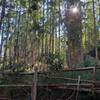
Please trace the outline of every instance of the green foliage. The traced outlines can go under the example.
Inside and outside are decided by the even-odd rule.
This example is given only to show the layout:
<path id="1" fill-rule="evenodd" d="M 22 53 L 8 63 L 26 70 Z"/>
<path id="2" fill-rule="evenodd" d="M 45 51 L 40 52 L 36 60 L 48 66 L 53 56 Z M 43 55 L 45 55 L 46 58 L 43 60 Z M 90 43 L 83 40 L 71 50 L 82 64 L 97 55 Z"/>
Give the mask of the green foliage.
<path id="1" fill-rule="evenodd" d="M 58 53 L 56 54 L 49 53 L 48 57 L 47 58 L 47 63 L 50 70 L 59 70 L 63 68 L 63 60 L 59 54 Z"/>
<path id="2" fill-rule="evenodd" d="M 97 65 L 97 63 L 96 59 L 92 57 L 89 55 L 87 55 L 84 60 L 83 62 L 80 62 L 75 66 L 79 68 L 80 67 L 93 67 Z"/>
<path id="3" fill-rule="evenodd" d="M 14 63 L 12 64 L 10 63 L 5 66 L 6 71 L 7 69 L 10 70 L 17 72 L 21 72 L 25 71 L 26 65 L 21 63 Z"/>
<path id="4" fill-rule="evenodd" d="M 27 5 L 27 0 L 21 0 L 20 2 L 22 7 L 26 7 L 28 4 Z"/>
<path id="5" fill-rule="evenodd" d="M 88 55 L 84 61 L 84 66 L 86 67 L 95 66 L 96 64 L 96 62 L 94 58 L 89 56 Z"/>

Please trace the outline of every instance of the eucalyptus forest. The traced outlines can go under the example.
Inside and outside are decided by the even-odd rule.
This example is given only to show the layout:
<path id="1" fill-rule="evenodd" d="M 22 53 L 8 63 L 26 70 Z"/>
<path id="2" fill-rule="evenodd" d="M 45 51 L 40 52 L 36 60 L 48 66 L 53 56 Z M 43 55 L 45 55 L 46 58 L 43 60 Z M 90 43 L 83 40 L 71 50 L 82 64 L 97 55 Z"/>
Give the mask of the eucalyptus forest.
<path id="1" fill-rule="evenodd" d="M 100 0 L 0 0 L 0 100 L 100 100 Z"/>

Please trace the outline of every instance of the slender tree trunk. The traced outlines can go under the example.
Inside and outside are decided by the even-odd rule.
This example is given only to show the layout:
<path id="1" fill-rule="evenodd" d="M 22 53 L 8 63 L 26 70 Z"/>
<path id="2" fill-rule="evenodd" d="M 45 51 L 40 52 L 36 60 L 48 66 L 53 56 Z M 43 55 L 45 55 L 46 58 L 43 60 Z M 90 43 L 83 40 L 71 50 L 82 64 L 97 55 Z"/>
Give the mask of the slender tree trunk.
<path id="1" fill-rule="evenodd" d="M 3 0 L 2 3 L 2 9 L 0 22 L 0 29 L 1 31 L 2 21 L 5 15 L 5 10 L 6 4 L 6 0 Z"/>
<path id="2" fill-rule="evenodd" d="M 95 2 L 96 1 L 92 0 L 93 4 L 93 18 L 94 30 L 93 28 L 94 34 L 94 41 L 95 53 L 95 58 L 98 59 L 98 51 L 97 48 L 98 50 L 97 45 L 97 37 L 96 24 L 96 18 L 95 13 L 96 15 L 95 8 Z"/>
<path id="3" fill-rule="evenodd" d="M 2 9 L 0 21 L 0 29 L 1 31 L 2 21 L 5 15 L 5 10 L 6 4 L 6 0 L 3 0 L 2 3 Z M 1 38 L 1 39 L 0 52 L 0 60 L 1 58 L 2 52 L 3 40 L 3 32 Z"/>

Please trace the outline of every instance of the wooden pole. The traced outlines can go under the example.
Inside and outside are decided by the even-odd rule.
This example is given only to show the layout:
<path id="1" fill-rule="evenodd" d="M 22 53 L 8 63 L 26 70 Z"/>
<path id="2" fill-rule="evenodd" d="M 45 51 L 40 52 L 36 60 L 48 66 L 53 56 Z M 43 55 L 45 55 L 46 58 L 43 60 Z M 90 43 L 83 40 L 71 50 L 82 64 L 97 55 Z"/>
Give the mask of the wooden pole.
<path id="1" fill-rule="evenodd" d="M 95 88 L 96 76 L 96 68 L 94 66 L 93 71 L 93 82 L 94 80 L 93 85 L 92 93 L 93 95 L 93 100 L 97 99 L 95 97 Z"/>
<path id="2" fill-rule="evenodd" d="M 37 92 L 37 69 L 35 69 L 34 77 L 32 89 L 32 100 L 36 100 Z"/>
<path id="3" fill-rule="evenodd" d="M 76 100 L 78 100 L 79 90 L 80 86 L 79 88 L 80 84 L 80 76 L 78 76 L 78 80 L 77 89 L 76 96 Z"/>

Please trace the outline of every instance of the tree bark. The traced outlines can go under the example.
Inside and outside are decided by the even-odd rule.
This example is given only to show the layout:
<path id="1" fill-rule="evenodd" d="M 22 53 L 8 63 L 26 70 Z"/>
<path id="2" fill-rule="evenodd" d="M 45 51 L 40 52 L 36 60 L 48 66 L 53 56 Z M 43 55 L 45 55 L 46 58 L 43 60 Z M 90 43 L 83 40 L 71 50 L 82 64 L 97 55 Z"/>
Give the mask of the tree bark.
<path id="1" fill-rule="evenodd" d="M 77 0 L 68 0 L 67 3 L 67 9 L 68 9 L 66 13 L 65 25 L 66 25 L 68 33 L 67 34 L 68 40 L 67 44 L 68 42 L 67 46 L 68 44 L 68 57 L 67 55 L 68 59 L 68 66 L 71 68 L 75 68 L 75 66 L 83 61 L 82 50 L 82 32 L 81 28 L 82 30 L 81 17 L 81 7 L 80 2 L 79 0 L 75 1 Z M 78 11 L 76 12 L 72 12 L 72 8 L 70 7 L 74 7 L 74 6 L 78 8 Z"/>

